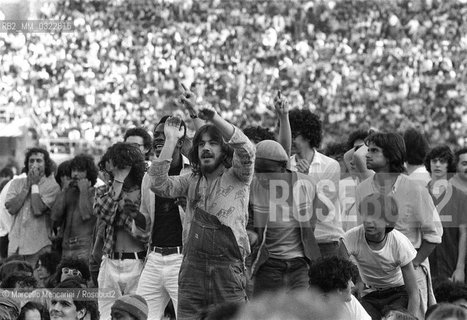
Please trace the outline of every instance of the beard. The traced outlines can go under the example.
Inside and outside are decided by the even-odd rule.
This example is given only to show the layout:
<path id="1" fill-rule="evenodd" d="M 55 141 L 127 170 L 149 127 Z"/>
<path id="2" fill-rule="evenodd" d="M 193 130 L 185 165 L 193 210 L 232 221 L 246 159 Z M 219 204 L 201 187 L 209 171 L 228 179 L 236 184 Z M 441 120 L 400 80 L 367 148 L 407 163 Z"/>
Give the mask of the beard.
<path id="1" fill-rule="evenodd" d="M 223 156 L 219 156 L 221 157 L 216 158 L 213 164 L 200 164 L 200 168 L 202 173 L 205 174 L 209 174 L 215 171 L 222 163 L 224 159 Z"/>

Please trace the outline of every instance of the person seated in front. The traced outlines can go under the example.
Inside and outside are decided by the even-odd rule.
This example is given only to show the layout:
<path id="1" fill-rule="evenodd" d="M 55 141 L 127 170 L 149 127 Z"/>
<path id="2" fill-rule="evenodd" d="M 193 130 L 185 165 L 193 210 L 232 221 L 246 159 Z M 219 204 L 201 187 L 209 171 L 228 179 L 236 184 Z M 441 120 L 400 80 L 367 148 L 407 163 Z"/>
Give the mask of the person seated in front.
<path id="1" fill-rule="evenodd" d="M 349 254 L 356 262 L 362 282 L 359 286 L 362 297 L 361 303 L 373 320 L 379 320 L 382 316 L 381 311 L 392 307 L 397 308 L 401 307 L 407 308 L 410 313 L 415 314 L 419 304 L 418 289 L 412 262 L 417 253 L 409 239 L 400 232 L 393 229 L 398 218 L 398 209 L 395 198 L 377 193 L 366 196 L 359 204 L 358 211 L 363 221 L 363 225 L 358 226 L 346 232 L 344 239 L 345 246 Z"/>

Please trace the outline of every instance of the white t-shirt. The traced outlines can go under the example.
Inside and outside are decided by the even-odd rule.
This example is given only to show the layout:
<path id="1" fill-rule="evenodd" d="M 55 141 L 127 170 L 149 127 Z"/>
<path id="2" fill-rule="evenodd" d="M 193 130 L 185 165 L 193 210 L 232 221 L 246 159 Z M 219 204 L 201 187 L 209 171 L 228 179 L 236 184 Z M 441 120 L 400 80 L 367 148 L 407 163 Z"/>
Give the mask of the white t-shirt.
<path id="1" fill-rule="evenodd" d="M 357 299 L 352 294 L 351 299 L 351 301 L 345 303 L 341 312 L 340 317 L 335 320 L 371 320 L 371 317 L 369 315 Z"/>
<path id="2" fill-rule="evenodd" d="M 370 248 L 365 238 L 365 233 L 363 224 L 346 232 L 344 239 L 344 243 L 350 255 L 354 257 L 358 267 L 360 275 L 364 283 L 373 288 L 384 289 L 402 286 L 404 283 L 401 267 L 405 266 L 413 260 L 416 255 L 416 251 L 409 239 L 400 232 L 396 230 L 389 232 L 384 247 L 379 250 L 374 250 Z"/>

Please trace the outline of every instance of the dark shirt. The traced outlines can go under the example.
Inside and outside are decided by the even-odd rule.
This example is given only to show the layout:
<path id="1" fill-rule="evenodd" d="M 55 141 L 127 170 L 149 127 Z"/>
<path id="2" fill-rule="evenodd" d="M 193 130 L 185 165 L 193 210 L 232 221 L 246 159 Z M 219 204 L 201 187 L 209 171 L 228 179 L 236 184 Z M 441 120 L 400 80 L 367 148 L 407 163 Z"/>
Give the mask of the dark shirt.
<path id="1" fill-rule="evenodd" d="M 449 185 L 450 188 L 438 197 L 434 196 L 429 189 L 431 196 L 439 212 L 440 219 L 442 219 L 443 229 L 442 242 L 436 246 L 429 259 L 432 277 L 436 281 L 441 281 L 446 280 L 451 277 L 456 268 L 458 255 L 459 241 L 459 224 L 467 224 L 467 216 L 464 214 L 467 207 L 467 196 L 455 187 Z"/>
<path id="2" fill-rule="evenodd" d="M 152 245 L 159 247 L 174 247 L 182 245 L 182 226 L 180 216 L 179 208 L 176 203 L 176 199 L 164 198 L 155 195 L 155 219 L 152 232 Z M 169 170 L 169 175 L 179 175 L 182 168 L 182 163 L 179 167 Z"/>

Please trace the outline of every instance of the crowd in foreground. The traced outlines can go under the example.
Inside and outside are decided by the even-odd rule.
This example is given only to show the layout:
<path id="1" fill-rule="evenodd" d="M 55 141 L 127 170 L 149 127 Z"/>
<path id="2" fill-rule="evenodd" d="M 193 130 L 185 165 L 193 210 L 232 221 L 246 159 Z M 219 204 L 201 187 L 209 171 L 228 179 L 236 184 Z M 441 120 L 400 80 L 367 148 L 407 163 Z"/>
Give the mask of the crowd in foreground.
<path id="1" fill-rule="evenodd" d="M 180 117 L 169 114 L 159 120 L 151 134 L 144 128 L 127 128 L 121 140 L 109 147 L 96 166 L 91 155 L 82 154 L 56 167 L 46 150 L 36 147 L 27 151 L 22 175 L 5 179 L 0 195 L 0 253 L 4 259 L 0 272 L 1 288 L 0 311 L 13 319 L 33 319 L 27 312 L 39 312 L 42 319 L 160 319 L 168 312 L 179 319 L 270 319 L 274 317 L 292 319 L 467 319 L 467 288 L 465 281 L 465 264 L 467 248 L 467 149 L 461 148 L 454 153 L 448 145 L 430 146 L 422 132 L 412 128 L 403 132 L 355 131 L 340 142 L 327 145 L 324 151 L 320 148 L 325 133 L 320 118 L 307 109 L 290 109 L 288 101 L 279 90 L 275 97 L 276 131 L 263 127 L 240 128 L 228 122 L 212 107 L 198 103 L 196 95 L 182 86 L 182 93 L 176 99 L 180 112 L 188 113 L 196 128 L 194 140 L 188 141 L 186 124 Z M 34 299 L 17 299 L 20 290 L 32 291 Z"/>

